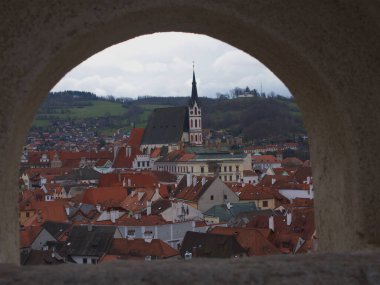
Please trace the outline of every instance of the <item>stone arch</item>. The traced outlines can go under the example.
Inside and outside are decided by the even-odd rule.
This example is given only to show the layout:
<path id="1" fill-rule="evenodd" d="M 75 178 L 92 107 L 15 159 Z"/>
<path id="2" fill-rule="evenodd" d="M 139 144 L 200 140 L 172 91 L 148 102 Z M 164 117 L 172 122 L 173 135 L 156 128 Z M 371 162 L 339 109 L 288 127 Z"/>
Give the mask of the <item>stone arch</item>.
<path id="1" fill-rule="evenodd" d="M 354 250 L 378 247 L 380 243 L 380 228 L 374 226 L 380 219 L 378 208 L 380 181 L 374 178 L 380 169 L 380 154 L 379 131 L 380 112 L 379 79 L 380 21 L 377 16 L 380 8 L 374 1 L 324 1 L 295 1 L 289 4 L 278 1 L 245 1 L 229 0 L 221 2 L 207 1 L 163 0 L 158 1 L 144 0 L 128 2 L 121 1 L 98 1 L 88 7 L 85 1 L 63 2 L 58 5 L 38 0 L 24 4 L 3 3 L 0 8 L 2 19 L 0 30 L 1 35 L 0 58 L 2 69 L 0 76 L 0 92 L 1 96 L 0 113 L 0 188 L 1 192 L 0 209 L 3 221 L 0 225 L 0 262 L 18 263 L 17 193 L 14 189 L 17 181 L 19 160 L 25 136 L 38 107 L 48 92 L 63 75 L 86 58 L 111 45 L 137 36 L 156 32 L 175 31 L 202 33 L 224 41 L 258 58 L 282 79 L 294 95 L 301 109 L 311 140 L 311 151 L 316 189 L 316 213 L 320 248 L 327 251 Z"/>

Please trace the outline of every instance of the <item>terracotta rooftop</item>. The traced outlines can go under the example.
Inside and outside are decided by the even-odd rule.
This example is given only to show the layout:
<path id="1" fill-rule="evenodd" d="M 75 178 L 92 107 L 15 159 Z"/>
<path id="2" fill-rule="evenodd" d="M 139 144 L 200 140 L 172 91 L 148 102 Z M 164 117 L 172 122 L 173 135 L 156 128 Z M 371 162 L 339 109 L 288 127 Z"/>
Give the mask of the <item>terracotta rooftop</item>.
<path id="1" fill-rule="evenodd" d="M 275 198 L 272 192 L 266 188 L 265 187 L 255 186 L 251 185 L 253 184 L 246 184 L 245 186 L 240 189 L 239 201 L 240 200 L 258 200 L 273 199 Z"/>
<path id="2" fill-rule="evenodd" d="M 42 229 L 40 226 L 32 226 L 30 227 L 22 227 L 20 230 L 20 248 L 25 248 L 30 247 L 35 239 Z"/>
<path id="3" fill-rule="evenodd" d="M 144 128 L 133 128 L 132 130 L 127 144 L 130 146 L 139 148 L 141 144 L 144 133 Z"/>
<path id="4" fill-rule="evenodd" d="M 278 248 L 273 245 L 262 233 L 260 230 L 256 229 L 239 228 L 223 227 L 218 227 L 211 229 L 210 233 L 227 235 L 231 236 L 235 236 L 237 240 L 244 249 L 248 250 L 248 256 L 261 256 L 281 253 Z"/>
<path id="5" fill-rule="evenodd" d="M 102 187 L 87 189 L 84 194 L 82 201 L 82 203 L 90 204 L 94 205 L 99 204 L 105 206 L 119 206 L 122 201 L 127 197 L 127 192 L 124 188 L 119 186 L 120 187 Z"/>
<path id="6" fill-rule="evenodd" d="M 179 255 L 179 252 L 174 249 L 160 239 L 152 239 L 149 243 L 142 238 L 131 239 L 133 240 L 127 239 L 115 238 L 109 251 L 109 254 L 116 255 L 120 258 L 124 259 L 140 257 L 145 258 L 146 256 L 150 256 L 154 259 L 162 259 L 171 257 Z"/>

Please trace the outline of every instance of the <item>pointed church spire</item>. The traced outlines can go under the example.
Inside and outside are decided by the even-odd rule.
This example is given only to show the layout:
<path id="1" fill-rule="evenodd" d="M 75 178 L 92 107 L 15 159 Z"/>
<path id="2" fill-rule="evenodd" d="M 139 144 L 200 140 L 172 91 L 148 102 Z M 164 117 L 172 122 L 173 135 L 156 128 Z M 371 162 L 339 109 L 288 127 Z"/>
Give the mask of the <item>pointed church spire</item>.
<path id="1" fill-rule="evenodd" d="M 190 100 L 189 105 L 192 106 L 193 106 L 196 101 L 199 107 L 200 103 L 198 97 L 196 82 L 195 75 L 194 64 L 194 60 L 193 62 L 193 76 L 192 87 L 192 91 Z"/>

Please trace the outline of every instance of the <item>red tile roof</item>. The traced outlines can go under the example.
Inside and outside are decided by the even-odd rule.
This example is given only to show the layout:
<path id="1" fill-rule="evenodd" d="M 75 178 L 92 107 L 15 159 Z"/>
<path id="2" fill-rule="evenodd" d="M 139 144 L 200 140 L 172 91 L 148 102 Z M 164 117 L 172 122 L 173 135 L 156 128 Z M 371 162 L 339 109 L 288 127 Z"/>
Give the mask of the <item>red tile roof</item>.
<path id="1" fill-rule="evenodd" d="M 243 175 L 244 177 L 251 176 L 258 176 L 257 173 L 253 172 L 255 171 L 249 170 L 243 170 Z"/>
<path id="2" fill-rule="evenodd" d="M 295 180 L 299 183 L 302 183 L 306 181 L 308 177 L 312 178 L 312 171 L 311 167 L 309 167 L 303 166 L 296 170 L 295 174 L 294 172 L 294 176 Z"/>
<path id="3" fill-rule="evenodd" d="M 275 156 L 271 155 L 256 155 L 252 156 L 252 162 L 255 163 L 274 163 L 278 162 Z"/>
<path id="4" fill-rule="evenodd" d="M 196 186 L 192 185 L 189 187 L 186 186 L 186 174 L 182 179 L 175 193 L 175 198 L 188 201 L 192 201 L 196 202 L 203 194 L 213 182 L 216 178 L 217 177 L 196 177 L 197 181 L 198 182 L 194 185 Z M 202 178 L 205 178 L 206 180 L 204 185 L 202 185 Z"/>
<path id="5" fill-rule="evenodd" d="M 109 251 L 109 254 L 119 256 L 119 258 L 134 258 L 139 257 L 144 258 L 151 255 L 152 259 L 157 258 L 162 259 L 171 257 L 179 255 L 179 252 L 175 250 L 163 241 L 159 239 L 154 239 L 148 242 L 141 238 L 134 239 L 132 240 L 115 238 Z"/>
<path id="6" fill-rule="evenodd" d="M 41 226 L 32 226 L 30 227 L 22 227 L 20 230 L 20 248 L 25 248 L 30 247 L 35 239 L 42 229 Z"/>
<path id="7" fill-rule="evenodd" d="M 115 159 L 113 163 L 113 168 L 131 169 L 133 166 L 133 162 L 135 159 L 137 155 L 141 155 L 142 153 L 139 149 L 138 147 L 131 147 L 130 150 L 131 151 L 130 155 L 127 155 L 127 147 L 120 147 L 117 152 Z"/>
<path id="8" fill-rule="evenodd" d="M 170 223 L 166 221 L 159 215 L 142 215 L 138 220 L 134 217 L 130 217 L 129 215 L 124 215 L 116 221 L 116 224 L 122 226 L 151 226 L 158 225 L 167 224 Z"/>
<path id="9" fill-rule="evenodd" d="M 268 255 L 277 254 L 281 253 L 278 248 L 271 243 L 259 230 L 255 229 L 240 228 L 222 227 L 214 227 L 209 233 L 228 235 L 237 237 L 236 239 L 244 249 L 248 250 L 248 256 L 261 256 Z"/>
<path id="10" fill-rule="evenodd" d="M 139 188 L 134 190 L 120 203 L 121 207 L 132 212 L 139 212 L 143 210 L 147 207 L 147 202 L 152 200 L 153 196 L 155 193 L 155 189 L 147 188 Z"/>
<path id="11" fill-rule="evenodd" d="M 140 147 L 144 132 L 144 128 L 133 128 L 132 130 L 127 144 L 130 146 L 138 148 Z"/>
<path id="12" fill-rule="evenodd" d="M 289 158 L 285 158 L 281 163 L 282 166 L 284 167 L 288 167 L 292 168 L 295 167 L 299 167 L 303 166 L 303 162 L 299 159 L 295 157 L 287 157 Z"/>
<path id="13" fill-rule="evenodd" d="M 176 182 L 176 176 L 167 172 L 155 171 L 127 171 L 129 172 L 124 172 L 104 174 L 101 175 L 99 181 L 99 186 L 101 187 L 118 186 L 122 186 L 125 180 L 125 187 L 137 188 L 140 187 L 150 187 L 152 188 L 157 186 L 159 182 L 164 182 L 169 183 Z M 130 187 L 128 184 L 128 179 L 130 182 Z"/>
<path id="14" fill-rule="evenodd" d="M 251 185 L 253 184 L 246 184 L 245 186 L 240 189 L 239 201 L 240 200 L 260 200 L 273 199 L 275 198 L 273 194 L 269 189 L 263 187 L 255 186 Z"/>
<path id="15" fill-rule="evenodd" d="M 64 205 L 66 202 L 62 200 L 57 200 L 53 201 L 37 201 L 33 203 L 33 207 L 36 211 L 36 214 L 29 219 L 25 221 L 24 226 L 29 226 L 42 224 L 46 221 L 63 222 L 67 222 L 67 217 Z"/>
<path id="16" fill-rule="evenodd" d="M 114 206 L 119 206 L 122 201 L 127 197 L 127 191 L 122 187 L 97 187 L 99 188 L 95 188 L 87 189 L 84 194 L 82 201 L 82 203 L 90 204 L 94 205 L 99 204 L 105 207 Z"/>

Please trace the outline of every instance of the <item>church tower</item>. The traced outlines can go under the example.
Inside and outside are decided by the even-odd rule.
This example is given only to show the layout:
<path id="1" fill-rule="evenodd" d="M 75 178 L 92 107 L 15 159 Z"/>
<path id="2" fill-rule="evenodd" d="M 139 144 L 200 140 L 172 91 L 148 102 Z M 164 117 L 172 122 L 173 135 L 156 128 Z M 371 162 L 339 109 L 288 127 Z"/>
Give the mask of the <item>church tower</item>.
<path id="1" fill-rule="evenodd" d="M 188 105 L 189 115 L 189 139 L 190 145 L 196 146 L 200 146 L 203 144 L 202 131 L 202 112 L 199 98 L 198 98 L 196 82 L 194 68 L 194 63 L 193 65 L 193 73 L 192 90 L 191 97 L 189 101 L 189 107 Z"/>

